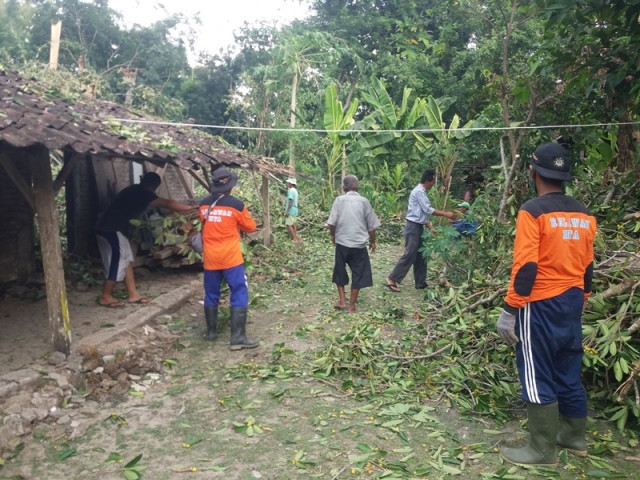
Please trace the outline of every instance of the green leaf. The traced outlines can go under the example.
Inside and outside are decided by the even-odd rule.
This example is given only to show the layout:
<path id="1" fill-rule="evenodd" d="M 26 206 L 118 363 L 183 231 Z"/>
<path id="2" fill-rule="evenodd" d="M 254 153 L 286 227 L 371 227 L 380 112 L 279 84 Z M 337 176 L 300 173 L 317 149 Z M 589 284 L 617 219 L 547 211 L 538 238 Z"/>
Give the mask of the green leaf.
<path id="1" fill-rule="evenodd" d="M 370 453 L 366 453 L 361 455 L 353 456 L 349 456 L 349 462 L 353 464 L 362 464 L 373 458 L 377 456 L 377 452 L 372 452 Z"/>
<path id="2" fill-rule="evenodd" d="M 365 443 L 361 443 L 363 442 L 357 444 L 357 447 L 360 451 L 370 453 L 368 452 L 373 452 L 373 450 L 370 446 Z"/>
<path id="3" fill-rule="evenodd" d="M 109 464 L 118 462 L 122 459 L 122 455 L 120 453 L 116 452 L 111 452 L 107 458 L 104 463 Z"/>
<path id="4" fill-rule="evenodd" d="M 398 123 L 398 119 L 394 104 L 383 82 L 377 78 L 372 79 L 370 91 L 363 93 L 363 98 L 369 103 L 374 106 L 379 110 L 386 128 L 395 128 Z"/>
<path id="5" fill-rule="evenodd" d="M 630 370 L 629 367 L 628 363 L 625 358 L 621 358 L 619 359 L 620 367 L 621 369 L 624 374 L 628 374 Z"/>
<path id="6" fill-rule="evenodd" d="M 143 455 L 141 454 L 140 454 L 135 457 L 122 468 L 128 469 L 134 466 L 139 462 Z"/>
<path id="7" fill-rule="evenodd" d="M 463 472 L 459 469 L 449 465 L 443 464 L 441 470 L 441 471 L 450 475 L 459 475 Z"/>
<path id="8" fill-rule="evenodd" d="M 392 428 L 405 422 L 401 419 L 395 419 L 397 420 L 393 420 L 382 423 L 381 426 L 385 428 Z"/>
<path id="9" fill-rule="evenodd" d="M 595 470 L 590 470 L 586 472 L 586 475 L 590 477 L 597 478 L 611 478 L 610 473 L 606 471 L 598 469 L 593 469 Z"/>
<path id="10" fill-rule="evenodd" d="M 444 123 L 442 119 L 442 113 L 437 103 L 433 97 L 429 95 L 425 108 L 425 115 L 430 128 L 434 130 L 439 130 L 444 128 Z M 432 133 L 439 141 L 443 141 L 444 137 L 447 134 L 444 132 L 437 131 Z"/>
<path id="11" fill-rule="evenodd" d="M 57 457 L 59 461 L 61 461 L 73 456 L 76 456 L 78 453 L 77 449 L 73 448 L 69 448 L 71 449 L 66 449 L 58 453 Z"/>
<path id="12" fill-rule="evenodd" d="M 614 376 L 617 381 L 619 382 L 621 381 L 623 376 L 621 367 L 619 361 L 615 361 L 613 365 Z"/>
<path id="13" fill-rule="evenodd" d="M 133 470 L 127 469 L 123 470 L 123 474 L 126 480 L 137 480 L 141 478 L 141 474 L 138 472 Z"/>

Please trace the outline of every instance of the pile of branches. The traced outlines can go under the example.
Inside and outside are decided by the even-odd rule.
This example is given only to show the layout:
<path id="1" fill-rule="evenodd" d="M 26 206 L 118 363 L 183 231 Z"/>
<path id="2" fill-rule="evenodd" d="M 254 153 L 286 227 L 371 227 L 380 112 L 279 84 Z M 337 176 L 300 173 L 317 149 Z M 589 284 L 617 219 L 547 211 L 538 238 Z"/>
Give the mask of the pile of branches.
<path id="1" fill-rule="evenodd" d="M 191 233 L 200 229 L 199 215 L 197 211 L 185 213 L 174 213 L 164 216 L 157 214 L 149 215 L 146 219 L 131 221 L 138 229 L 138 235 L 139 251 L 145 253 L 136 257 L 134 266 L 160 267 L 167 268 L 179 268 L 184 266 L 198 264 L 202 260 L 201 255 L 193 250 L 188 240 Z"/>

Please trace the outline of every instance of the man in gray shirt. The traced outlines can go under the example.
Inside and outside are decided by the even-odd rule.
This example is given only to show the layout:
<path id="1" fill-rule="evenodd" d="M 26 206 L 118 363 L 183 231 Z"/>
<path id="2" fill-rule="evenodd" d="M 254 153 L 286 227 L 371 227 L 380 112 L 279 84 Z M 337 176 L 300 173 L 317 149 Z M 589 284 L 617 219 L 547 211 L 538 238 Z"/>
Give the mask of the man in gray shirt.
<path id="1" fill-rule="evenodd" d="M 435 231 L 429 220 L 432 215 L 445 217 L 451 220 L 456 218 L 456 213 L 437 210 L 433 208 L 426 192 L 434 186 L 436 178 L 435 170 L 428 169 L 423 172 L 420 182 L 410 193 L 406 218 L 406 224 L 403 231 L 405 242 L 404 251 L 386 280 L 385 286 L 391 291 L 396 292 L 401 291 L 397 285 L 402 281 L 413 265 L 415 288 L 422 289 L 427 287 L 426 279 L 427 275 L 426 262 L 419 250 L 422 246 L 422 235 L 425 226 Z"/>
<path id="2" fill-rule="evenodd" d="M 330 230 L 332 242 L 335 246 L 335 261 L 332 280 L 337 286 L 340 300 L 335 304 L 335 308 L 343 310 L 347 308 L 345 292 L 345 285 L 349 283 L 349 277 L 346 268 L 347 264 L 351 268 L 352 279 L 350 297 L 348 308 L 349 313 L 357 312 L 356 303 L 360 289 L 372 286 L 373 282 L 371 267 L 367 247 L 367 240 L 369 240 L 369 249 L 374 253 L 376 248 L 375 231 L 381 224 L 369 201 L 358 193 L 358 178 L 353 175 L 347 175 L 343 181 L 343 189 L 345 193 L 334 200 L 327 223 Z"/>

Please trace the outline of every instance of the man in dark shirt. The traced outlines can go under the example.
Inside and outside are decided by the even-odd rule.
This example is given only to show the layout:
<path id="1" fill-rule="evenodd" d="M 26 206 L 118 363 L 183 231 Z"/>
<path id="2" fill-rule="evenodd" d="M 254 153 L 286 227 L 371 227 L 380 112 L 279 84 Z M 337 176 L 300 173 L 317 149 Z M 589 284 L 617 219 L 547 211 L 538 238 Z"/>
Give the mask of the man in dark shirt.
<path id="1" fill-rule="evenodd" d="M 106 278 L 98 304 L 109 307 L 120 307 L 125 305 L 113 297 L 113 289 L 117 281 L 124 281 L 130 303 L 148 303 L 149 299 L 143 296 L 137 291 L 132 264 L 133 256 L 128 238 L 131 230 L 130 220 L 137 218 L 149 207 L 158 207 L 176 211 L 186 212 L 197 208 L 176 201 L 159 197 L 155 193 L 161 182 L 160 176 L 152 171 L 143 176 L 140 183 L 127 187 L 118 193 L 116 197 L 98 221 L 95 227 L 98 245 L 106 273 Z"/>

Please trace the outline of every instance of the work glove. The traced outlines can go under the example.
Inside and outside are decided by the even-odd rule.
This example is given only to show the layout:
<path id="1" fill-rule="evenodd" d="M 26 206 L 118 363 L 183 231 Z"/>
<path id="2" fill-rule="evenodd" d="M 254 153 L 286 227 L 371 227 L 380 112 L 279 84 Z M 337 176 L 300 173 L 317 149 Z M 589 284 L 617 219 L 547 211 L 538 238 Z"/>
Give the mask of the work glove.
<path id="1" fill-rule="evenodd" d="M 515 316 L 507 311 L 503 309 L 501 313 L 497 323 L 497 327 L 498 333 L 503 340 L 508 344 L 512 346 L 516 344 L 519 340 L 515 334 Z"/>

